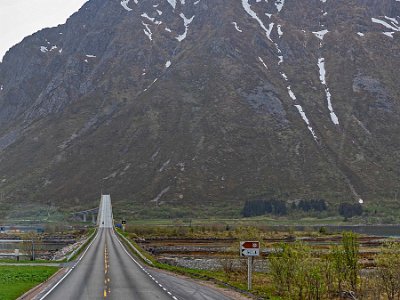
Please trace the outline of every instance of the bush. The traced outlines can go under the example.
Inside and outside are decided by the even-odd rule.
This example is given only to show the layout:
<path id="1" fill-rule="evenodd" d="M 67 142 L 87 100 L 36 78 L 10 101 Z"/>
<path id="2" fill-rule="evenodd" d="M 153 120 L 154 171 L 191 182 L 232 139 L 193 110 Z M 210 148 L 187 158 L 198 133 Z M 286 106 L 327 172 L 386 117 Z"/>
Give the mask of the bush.
<path id="1" fill-rule="evenodd" d="M 328 299 L 329 288 L 331 279 L 329 261 L 324 258 L 316 258 L 313 254 L 310 248 L 300 243 L 294 244 L 282 244 L 269 259 L 270 263 L 270 270 L 273 280 L 275 290 L 285 299 Z"/>

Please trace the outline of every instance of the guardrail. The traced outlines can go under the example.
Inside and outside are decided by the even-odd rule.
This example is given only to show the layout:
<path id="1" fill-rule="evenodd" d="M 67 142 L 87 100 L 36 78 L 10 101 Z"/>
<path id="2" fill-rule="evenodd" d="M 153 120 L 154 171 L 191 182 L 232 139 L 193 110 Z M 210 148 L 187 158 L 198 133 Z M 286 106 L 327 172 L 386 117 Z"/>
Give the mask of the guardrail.
<path id="1" fill-rule="evenodd" d="M 132 250 L 134 250 L 137 255 L 144 261 L 148 264 L 153 266 L 153 265 L 152 261 L 151 261 L 140 252 L 128 239 L 120 233 L 118 231 L 114 230 L 114 232 L 115 232 L 130 246 Z"/>

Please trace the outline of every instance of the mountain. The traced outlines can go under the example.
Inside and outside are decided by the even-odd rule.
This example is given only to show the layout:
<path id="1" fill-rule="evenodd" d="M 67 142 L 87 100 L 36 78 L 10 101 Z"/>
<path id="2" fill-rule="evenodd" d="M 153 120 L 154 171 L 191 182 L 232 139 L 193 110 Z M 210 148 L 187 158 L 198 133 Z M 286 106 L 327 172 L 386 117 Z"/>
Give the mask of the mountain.
<path id="1" fill-rule="evenodd" d="M 8 51 L 0 65 L 0 183 L 1 201 L 0 217 L 40 216 L 94 207 L 101 192 L 111 193 L 117 214 L 165 217 L 220 215 L 227 216 L 238 215 L 246 200 L 258 198 L 277 198 L 287 200 L 324 198 L 333 206 L 344 201 L 357 203 L 362 198 L 366 208 L 396 207 L 400 170 L 400 95 L 398 71 L 400 67 L 400 1 L 396 0 L 195 0 L 90 0 L 62 26 L 40 30 Z"/>

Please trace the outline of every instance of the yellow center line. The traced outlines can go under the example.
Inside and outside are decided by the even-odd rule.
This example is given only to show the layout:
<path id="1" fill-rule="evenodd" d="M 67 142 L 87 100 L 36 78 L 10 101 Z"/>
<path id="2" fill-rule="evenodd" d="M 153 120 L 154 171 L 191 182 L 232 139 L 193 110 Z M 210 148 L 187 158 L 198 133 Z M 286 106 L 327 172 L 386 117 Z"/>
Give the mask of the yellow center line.
<path id="1" fill-rule="evenodd" d="M 110 292 L 110 288 L 109 288 L 108 284 L 110 281 L 108 277 L 109 265 L 109 260 L 107 248 L 107 244 L 105 244 L 104 255 L 105 274 L 104 285 L 104 291 L 103 295 L 105 299 L 106 298 Z"/>

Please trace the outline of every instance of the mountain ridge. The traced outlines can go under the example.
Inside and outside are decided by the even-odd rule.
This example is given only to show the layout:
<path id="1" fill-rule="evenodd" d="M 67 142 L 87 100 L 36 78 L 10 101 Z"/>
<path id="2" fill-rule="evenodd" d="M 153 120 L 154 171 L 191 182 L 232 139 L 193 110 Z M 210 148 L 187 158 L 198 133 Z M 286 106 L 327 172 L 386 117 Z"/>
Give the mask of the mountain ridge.
<path id="1" fill-rule="evenodd" d="M 95 203 L 100 189 L 112 193 L 124 208 L 162 215 L 193 215 L 190 208 L 195 207 L 205 216 L 217 213 L 238 214 L 245 200 L 257 197 L 276 197 L 291 201 L 300 198 L 325 198 L 331 203 L 364 200 L 367 205 L 382 200 L 391 204 L 399 179 L 398 125 L 399 97 L 396 74 L 399 64 L 399 34 L 396 30 L 400 8 L 398 1 L 306 1 L 300 5 L 297 1 L 177 1 L 175 7 L 168 1 L 89 1 L 63 25 L 38 32 L 10 50 L 0 65 L 0 121 L 2 128 L 0 138 L 2 181 L 0 188 L 6 199 L 24 206 L 31 203 L 40 208 L 38 214 L 51 210 L 87 207 Z M 14 215 L 5 209 L 3 215 Z"/>

